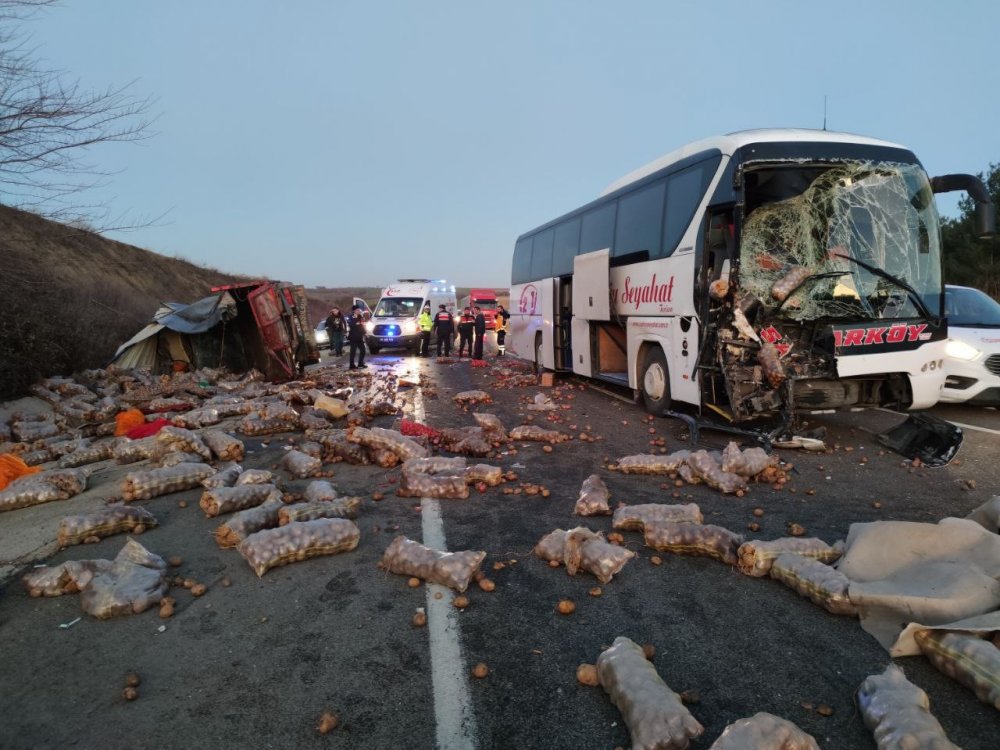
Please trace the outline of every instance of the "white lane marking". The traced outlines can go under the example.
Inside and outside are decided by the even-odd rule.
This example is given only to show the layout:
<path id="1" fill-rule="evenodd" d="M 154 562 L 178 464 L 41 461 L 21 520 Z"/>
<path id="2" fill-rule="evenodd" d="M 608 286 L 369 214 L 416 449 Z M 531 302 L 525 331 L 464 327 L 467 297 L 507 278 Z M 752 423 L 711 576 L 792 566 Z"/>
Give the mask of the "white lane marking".
<path id="1" fill-rule="evenodd" d="M 989 434 L 1000 435 L 1000 430 L 993 429 L 959 422 L 952 420 L 945 420 L 956 426 L 966 429 L 985 433 Z M 891 409 L 879 407 L 878 410 L 883 412 L 901 415 L 902 416 L 909 416 L 905 413 L 899 412 Z"/>
<path id="2" fill-rule="evenodd" d="M 476 746 L 476 723 L 469 690 L 468 673 L 461 649 L 457 611 L 452 605 L 453 593 L 449 588 L 435 584 L 428 584 L 426 590 L 429 640 L 436 729 L 436 747 L 440 750 L 473 750 Z M 423 544 L 442 551 L 447 549 L 439 501 L 429 498 L 421 498 Z M 426 417 L 420 389 L 415 389 L 413 403 L 415 420 L 422 423 Z"/>

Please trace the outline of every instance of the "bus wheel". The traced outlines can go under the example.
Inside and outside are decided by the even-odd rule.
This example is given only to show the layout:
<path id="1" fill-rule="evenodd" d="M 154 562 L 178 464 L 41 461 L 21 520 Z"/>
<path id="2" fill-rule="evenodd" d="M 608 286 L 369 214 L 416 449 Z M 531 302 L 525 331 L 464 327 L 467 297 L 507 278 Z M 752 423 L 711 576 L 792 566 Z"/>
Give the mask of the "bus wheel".
<path id="1" fill-rule="evenodd" d="M 641 393 L 645 408 L 650 414 L 661 416 L 670 409 L 671 403 L 668 370 L 664 354 L 660 346 L 654 346 L 647 353 L 644 359 L 640 381 Z"/>

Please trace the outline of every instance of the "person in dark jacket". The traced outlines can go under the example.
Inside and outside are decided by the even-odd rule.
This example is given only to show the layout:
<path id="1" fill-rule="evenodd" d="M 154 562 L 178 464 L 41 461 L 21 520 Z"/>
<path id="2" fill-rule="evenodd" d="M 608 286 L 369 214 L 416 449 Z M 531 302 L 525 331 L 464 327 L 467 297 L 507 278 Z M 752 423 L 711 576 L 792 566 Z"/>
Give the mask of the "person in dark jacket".
<path id="1" fill-rule="evenodd" d="M 451 348 L 454 335 L 454 323 L 452 314 L 447 310 L 446 305 L 440 304 L 439 309 L 435 316 L 433 324 L 433 328 L 436 334 L 437 357 L 443 356 L 449 357 L 451 353 Z"/>
<path id="2" fill-rule="evenodd" d="M 458 323 L 459 343 L 459 357 L 460 359 L 467 350 L 468 356 L 471 357 L 473 352 L 473 332 L 475 319 L 470 308 L 466 307 L 463 311 Z"/>
<path id="3" fill-rule="evenodd" d="M 486 328 L 485 317 L 480 307 L 476 306 L 474 309 L 474 327 L 473 325 L 474 338 L 473 359 L 479 360 L 483 360 L 483 344 Z"/>
<path id="4" fill-rule="evenodd" d="M 364 361 L 366 351 L 365 346 L 365 321 L 360 306 L 354 305 L 352 308 L 352 315 L 347 319 L 348 329 L 348 341 L 350 346 L 349 357 L 349 369 L 355 369 L 367 367 Z M 357 365 L 355 365 L 355 359 L 357 353 Z"/>
<path id="5" fill-rule="evenodd" d="M 329 336 L 331 350 L 335 356 L 341 356 L 343 353 L 344 336 L 347 329 L 347 323 L 343 314 L 338 307 L 333 307 L 325 322 L 325 329 Z"/>

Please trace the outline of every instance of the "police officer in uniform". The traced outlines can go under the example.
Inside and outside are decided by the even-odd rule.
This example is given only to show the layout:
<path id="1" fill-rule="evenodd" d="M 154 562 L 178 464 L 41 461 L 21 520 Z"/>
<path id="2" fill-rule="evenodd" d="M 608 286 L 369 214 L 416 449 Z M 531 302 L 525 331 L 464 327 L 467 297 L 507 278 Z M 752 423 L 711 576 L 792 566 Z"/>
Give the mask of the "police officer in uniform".
<path id="1" fill-rule="evenodd" d="M 463 311 L 458 323 L 459 343 L 459 358 L 461 359 L 467 348 L 468 356 L 472 357 L 473 349 L 473 339 L 474 317 L 470 308 L 466 307 Z"/>
<path id="2" fill-rule="evenodd" d="M 350 363 L 349 369 L 355 369 L 367 367 L 364 361 L 366 352 L 365 343 L 365 321 L 359 305 L 352 306 L 352 313 L 348 320 L 349 363 Z M 355 365 L 355 358 L 357 354 L 357 365 Z"/>
<path id="3" fill-rule="evenodd" d="M 433 324 L 433 328 L 436 334 L 436 338 L 437 356 L 442 356 L 449 357 L 451 352 L 452 341 L 454 336 L 454 323 L 452 314 L 447 309 L 445 304 L 439 304 L 439 310 L 435 316 Z"/>

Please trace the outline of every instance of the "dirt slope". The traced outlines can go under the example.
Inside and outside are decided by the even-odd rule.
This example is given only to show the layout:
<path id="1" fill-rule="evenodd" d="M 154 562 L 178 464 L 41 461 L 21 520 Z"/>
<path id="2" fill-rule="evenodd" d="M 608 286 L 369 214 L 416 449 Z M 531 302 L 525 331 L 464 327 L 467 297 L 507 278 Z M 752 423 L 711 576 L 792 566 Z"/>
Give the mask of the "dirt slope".
<path id="1" fill-rule="evenodd" d="M 236 280 L 237 276 L 157 254 L 141 248 L 107 239 L 95 233 L 50 221 L 24 211 L 0 206 L 0 293 L 4 302 L 0 320 L 0 398 L 16 397 L 38 378 L 104 365 L 120 343 L 132 335 L 148 321 L 162 301 L 191 302 L 207 295 L 211 286 Z"/>

